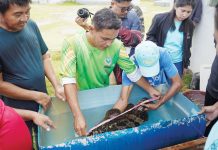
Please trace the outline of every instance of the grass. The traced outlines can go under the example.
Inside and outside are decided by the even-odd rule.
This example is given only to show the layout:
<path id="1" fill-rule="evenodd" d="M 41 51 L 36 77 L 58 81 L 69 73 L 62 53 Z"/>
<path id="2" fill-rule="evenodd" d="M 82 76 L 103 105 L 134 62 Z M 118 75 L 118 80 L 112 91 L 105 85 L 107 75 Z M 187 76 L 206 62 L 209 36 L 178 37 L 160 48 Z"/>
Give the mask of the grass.
<path id="1" fill-rule="evenodd" d="M 59 4 L 32 4 L 31 14 L 31 18 L 36 21 L 39 26 L 42 35 L 44 39 L 50 50 L 50 51 L 52 58 L 52 63 L 54 67 L 57 76 L 59 77 L 60 69 L 60 52 L 63 40 L 68 36 L 72 35 L 78 30 L 82 30 L 74 21 L 77 15 L 77 10 L 80 8 L 86 8 L 90 10 L 90 11 L 94 13 L 98 10 L 105 7 L 110 7 L 107 5 L 80 5 L 74 2 L 65 2 L 67 3 Z M 140 6 L 144 14 L 145 32 L 146 33 L 151 24 L 153 16 L 158 13 L 163 12 L 169 11 L 171 7 L 162 7 L 154 5 L 154 4 L 153 0 L 142 0 Z M 47 83 L 47 88 L 50 95 L 54 95 L 54 92 L 52 87 L 50 83 L 48 81 Z M 188 85 L 190 81 L 190 77 L 185 77 L 184 80 L 184 89 L 188 88 Z"/>
<path id="2" fill-rule="evenodd" d="M 48 46 L 52 51 L 61 49 L 61 45 L 63 41 L 64 38 L 75 33 L 76 31 L 82 29 L 75 23 L 74 19 L 76 18 L 77 14 L 77 10 L 80 8 L 88 8 L 91 12 L 95 13 L 98 10 L 105 7 L 110 7 L 107 5 L 80 5 L 74 2 L 65 2 L 67 3 L 59 4 L 33 4 L 32 7 L 31 14 L 31 18 L 36 21 L 39 26 L 40 29 L 44 39 Z M 171 8 L 165 7 L 155 6 L 152 0 L 143 0 L 140 6 L 143 12 L 145 20 L 145 30 L 146 32 L 149 27 L 152 19 L 155 14 L 158 13 L 167 11 Z"/>
<path id="3" fill-rule="evenodd" d="M 183 76 L 183 86 L 181 90 L 181 92 L 183 92 L 189 89 L 190 88 L 190 84 L 192 79 L 192 74 L 188 74 L 190 73 L 186 74 Z"/>

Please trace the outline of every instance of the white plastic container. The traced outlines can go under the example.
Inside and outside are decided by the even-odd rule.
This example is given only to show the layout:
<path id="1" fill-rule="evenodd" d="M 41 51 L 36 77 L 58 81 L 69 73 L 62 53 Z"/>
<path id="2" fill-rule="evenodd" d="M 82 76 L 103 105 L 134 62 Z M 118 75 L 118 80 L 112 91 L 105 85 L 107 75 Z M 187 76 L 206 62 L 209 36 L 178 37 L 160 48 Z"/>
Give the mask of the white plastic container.
<path id="1" fill-rule="evenodd" d="M 206 88 L 208 81 L 211 71 L 211 65 L 202 65 L 200 68 L 200 90 L 202 91 L 206 91 Z"/>

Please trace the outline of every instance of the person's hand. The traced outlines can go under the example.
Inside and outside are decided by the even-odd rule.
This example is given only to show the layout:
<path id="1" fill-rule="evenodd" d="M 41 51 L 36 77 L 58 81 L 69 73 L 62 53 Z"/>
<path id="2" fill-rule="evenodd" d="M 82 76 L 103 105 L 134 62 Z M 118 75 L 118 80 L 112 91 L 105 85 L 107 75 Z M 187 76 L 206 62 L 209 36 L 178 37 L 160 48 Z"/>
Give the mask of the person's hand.
<path id="1" fill-rule="evenodd" d="M 88 23 L 87 22 L 87 18 L 82 18 L 78 16 L 77 16 L 75 20 L 76 23 L 87 31 L 89 31 L 89 27 L 90 27 Z"/>
<path id="2" fill-rule="evenodd" d="M 152 87 L 148 92 L 151 97 L 157 97 L 155 98 L 160 99 L 161 95 L 161 93 L 157 90 Z M 147 108 L 144 110 L 157 110 L 155 109 L 159 108 L 160 104 L 157 102 L 158 103 L 153 103 L 145 104 L 143 105 Z"/>
<path id="3" fill-rule="evenodd" d="M 51 102 L 51 97 L 49 96 L 45 93 L 36 91 L 36 96 L 35 101 L 41 105 L 42 105 L 43 109 L 45 110 L 50 106 Z"/>
<path id="4" fill-rule="evenodd" d="M 160 106 L 158 102 L 156 103 L 150 103 L 142 105 L 145 106 L 145 110 L 144 108 L 145 112 L 147 110 L 155 110 L 159 108 Z"/>
<path id="5" fill-rule="evenodd" d="M 79 115 L 74 117 L 74 128 L 76 133 L 80 136 L 85 136 L 86 134 L 86 123 L 84 118 L 82 114 Z"/>
<path id="6" fill-rule="evenodd" d="M 157 100 L 154 102 L 145 104 L 142 106 L 145 106 L 145 109 L 143 110 L 155 110 L 159 108 L 164 102 L 164 96 L 159 96 Z"/>
<path id="7" fill-rule="evenodd" d="M 145 104 L 142 105 L 145 106 L 145 110 L 144 108 L 145 112 L 147 110 L 155 110 L 159 108 L 162 104 L 161 101 L 162 103 L 162 101 L 160 96 L 159 98 L 155 103 L 153 102 Z"/>
<path id="8" fill-rule="evenodd" d="M 209 125 L 211 121 L 212 121 L 216 118 L 218 117 L 218 108 L 216 107 L 214 106 L 216 105 L 211 105 L 213 106 L 204 106 L 200 112 L 197 114 L 201 114 L 205 113 L 206 117 L 207 122 L 208 120 L 207 125 Z"/>
<path id="9" fill-rule="evenodd" d="M 47 116 L 36 112 L 34 112 L 33 117 L 32 119 L 35 124 L 42 127 L 43 128 L 48 131 L 50 131 L 51 128 L 55 128 L 54 124 L 51 119 Z"/>
<path id="10" fill-rule="evenodd" d="M 151 97 L 155 97 L 160 98 L 161 94 L 159 91 L 152 87 L 152 88 L 149 89 L 148 92 Z"/>
<path id="11" fill-rule="evenodd" d="M 63 101 L 67 100 L 66 99 L 64 91 L 64 87 L 62 86 L 57 86 L 59 87 L 55 88 L 55 96 L 59 99 Z"/>
<path id="12" fill-rule="evenodd" d="M 128 104 L 128 100 L 124 100 L 121 98 L 119 98 L 113 107 L 114 108 L 118 109 L 122 112 L 125 110 Z"/>

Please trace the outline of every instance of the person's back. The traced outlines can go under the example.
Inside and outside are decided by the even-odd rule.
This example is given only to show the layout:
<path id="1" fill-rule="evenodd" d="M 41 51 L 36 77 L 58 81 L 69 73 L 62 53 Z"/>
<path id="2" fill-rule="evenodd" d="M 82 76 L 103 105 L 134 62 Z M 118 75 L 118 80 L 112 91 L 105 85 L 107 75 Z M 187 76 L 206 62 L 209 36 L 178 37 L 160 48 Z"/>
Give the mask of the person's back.
<path id="1" fill-rule="evenodd" d="M 32 149 L 32 145 L 31 136 L 25 123 L 21 117 L 11 108 L 7 106 L 6 107 L 1 99 L 0 102 L 0 149 L 3 150 L 30 150 Z"/>

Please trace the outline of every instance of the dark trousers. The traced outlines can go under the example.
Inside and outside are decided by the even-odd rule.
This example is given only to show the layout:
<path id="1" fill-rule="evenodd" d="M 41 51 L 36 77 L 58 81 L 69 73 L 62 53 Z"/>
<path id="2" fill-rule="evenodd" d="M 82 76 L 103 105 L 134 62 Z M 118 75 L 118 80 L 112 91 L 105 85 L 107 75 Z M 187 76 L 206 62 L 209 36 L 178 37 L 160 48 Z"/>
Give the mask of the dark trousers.
<path id="1" fill-rule="evenodd" d="M 214 104 L 218 101 L 218 99 L 213 98 L 209 93 L 210 92 L 206 91 L 205 100 L 205 104 L 203 105 L 208 106 L 210 106 Z M 204 136 L 206 136 L 207 137 L 211 129 L 216 122 L 217 122 L 218 118 L 218 117 L 212 121 L 211 122 L 206 128 Z"/>

